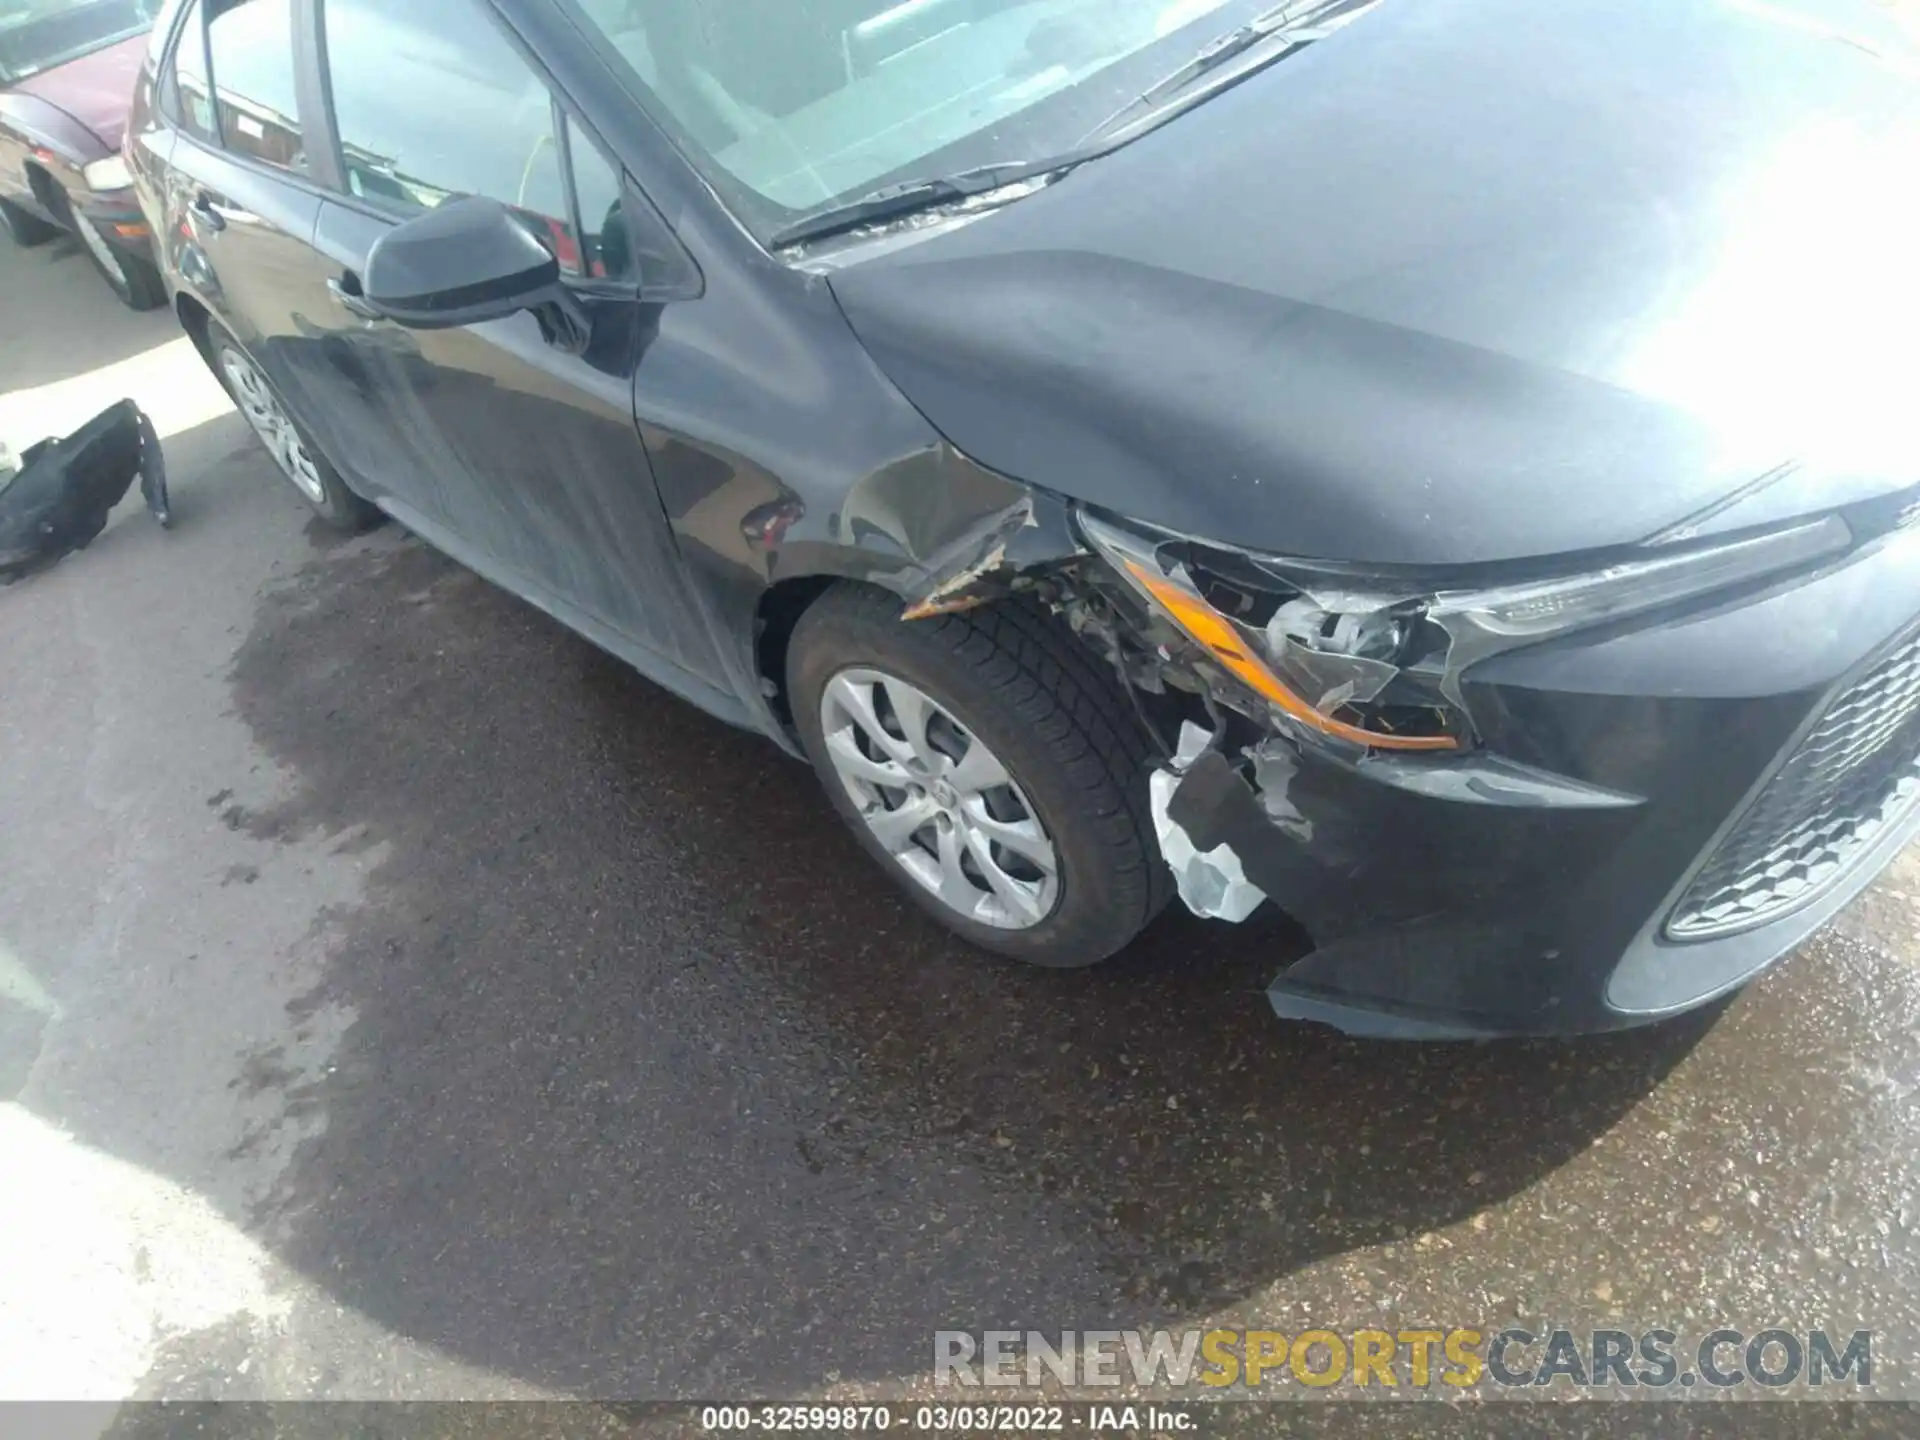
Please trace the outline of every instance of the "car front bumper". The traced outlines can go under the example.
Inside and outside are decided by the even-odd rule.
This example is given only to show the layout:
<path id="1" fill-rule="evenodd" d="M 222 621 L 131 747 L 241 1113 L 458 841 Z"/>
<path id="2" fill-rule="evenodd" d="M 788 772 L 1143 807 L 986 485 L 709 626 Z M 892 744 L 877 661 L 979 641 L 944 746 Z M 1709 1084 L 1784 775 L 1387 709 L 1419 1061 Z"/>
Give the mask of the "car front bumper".
<path id="1" fill-rule="evenodd" d="M 1678 619 L 1560 640 L 1489 660 L 1467 672 L 1466 695 L 1486 748 L 1464 761 L 1349 761 L 1279 738 L 1192 767 L 1167 808 L 1197 851 L 1229 845 L 1247 879 L 1303 925 L 1316 947 L 1278 976 L 1268 994 L 1281 1016 L 1325 1022 L 1354 1035 L 1420 1039 L 1595 1032 L 1641 1024 L 1703 1005 L 1748 981 L 1805 939 L 1886 865 L 1920 824 L 1920 534 L 1909 531 L 1815 578 L 1733 598 Z"/>

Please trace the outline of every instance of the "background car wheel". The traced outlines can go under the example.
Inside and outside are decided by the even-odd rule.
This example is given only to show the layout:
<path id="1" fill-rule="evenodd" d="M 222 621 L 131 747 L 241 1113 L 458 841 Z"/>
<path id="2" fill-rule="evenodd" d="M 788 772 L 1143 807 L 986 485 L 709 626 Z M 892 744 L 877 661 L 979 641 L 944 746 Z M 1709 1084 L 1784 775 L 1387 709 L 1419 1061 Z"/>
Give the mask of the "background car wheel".
<path id="1" fill-rule="evenodd" d="M 123 304 L 136 311 L 147 311 L 160 307 L 166 300 L 165 286 L 159 271 L 151 261 L 113 245 L 93 223 L 75 210 L 67 197 L 60 194 L 59 199 L 67 222 L 91 262 Z"/>
<path id="2" fill-rule="evenodd" d="M 1091 965 L 1121 949 L 1165 906 L 1173 887 L 1152 832 L 1147 792 L 1148 748 L 1115 681 L 1053 618 L 1037 607 L 1017 603 L 924 621 L 902 622 L 896 596 L 848 584 L 826 592 L 801 618 L 788 651 L 789 692 L 802 741 L 834 805 L 869 850 L 925 909 L 974 944 L 1029 963 L 1061 968 Z"/>
<path id="3" fill-rule="evenodd" d="M 276 388 L 234 337 L 216 322 L 208 321 L 206 338 L 216 374 L 245 419 L 301 498 L 332 526 L 350 532 L 368 528 L 382 519 L 381 511 L 352 492 L 292 418 Z"/>
<path id="4" fill-rule="evenodd" d="M 50 240 L 59 233 L 56 227 L 4 200 L 0 200 L 0 228 L 15 245 L 24 248 L 37 246 Z"/>

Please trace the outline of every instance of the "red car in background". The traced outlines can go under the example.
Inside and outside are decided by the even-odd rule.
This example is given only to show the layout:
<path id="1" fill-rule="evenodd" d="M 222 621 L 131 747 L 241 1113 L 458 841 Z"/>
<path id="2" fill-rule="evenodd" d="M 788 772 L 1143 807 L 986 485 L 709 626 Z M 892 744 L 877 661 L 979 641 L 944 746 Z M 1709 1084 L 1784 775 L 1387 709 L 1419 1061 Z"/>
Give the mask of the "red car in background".
<path id="1" fill-rule="evenodd" d="M 119 298 L 136 311 L 164 303 L 165 289 L 152 257 L 151 236 L 137 204 L 120 150 L 149 32 L 163 0 L 0 0 L 0 228 L 16 245 L 29 246 L 45 242 L 61 231 L 72 232 Z"/>

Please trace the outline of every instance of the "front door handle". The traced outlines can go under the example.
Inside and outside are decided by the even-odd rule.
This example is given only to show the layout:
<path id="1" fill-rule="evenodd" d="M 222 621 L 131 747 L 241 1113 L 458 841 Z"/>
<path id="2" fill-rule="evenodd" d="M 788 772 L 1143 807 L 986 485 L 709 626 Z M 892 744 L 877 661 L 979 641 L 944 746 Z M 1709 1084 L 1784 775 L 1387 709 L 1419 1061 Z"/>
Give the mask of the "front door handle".
<path id="1" fill-rule="evenodd" d="M 228 222 L 210 195 L 205 192 L 199 192 L 191 204 L 192 212 L 211 230 L 218 232 L 227 228 Z"/>
<path id="2" fill-rule="evenodd" d="M 364 319 L 376 320 L 381 318 L 381 313 L 361 294 L 358 280 L 349 271 L 347 275 L 327 281 L 327 288 L 330 294 L 339 305 L 350 313 Z"/>

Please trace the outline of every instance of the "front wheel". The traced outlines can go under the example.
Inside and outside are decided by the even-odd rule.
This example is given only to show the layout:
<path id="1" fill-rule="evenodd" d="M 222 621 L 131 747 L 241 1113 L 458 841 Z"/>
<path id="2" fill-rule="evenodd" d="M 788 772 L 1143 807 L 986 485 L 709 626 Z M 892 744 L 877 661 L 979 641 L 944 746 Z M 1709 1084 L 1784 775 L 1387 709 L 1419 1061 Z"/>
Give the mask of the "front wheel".
<path id="1" fill-rule="evenodd" d="M 1146 745 L 1112 676 L 1043 610 L 1019 603 L 910 623 L 900 620 L 901 601 L 883 591 L 848 584 L 826 592 L 798 622 L 788 654 L 789 692 L 803 743 L 833 804 L 868 849 L 922 907 L 973 944 L 1047 968 L 1080 967 L 1105 959 L 1130 941 L 1168 901 L 1172 882 L 1153 837 L 1148 802 Z"/>
<path id="2" fill-rule="evenodd" d="M 329 524 L 348 533 L 365 529 L 379 521 L 381 512 L 351 491 L 333 467 L 316 451 L 293 419 L 270 380 L 230 333 L 216 322 L 207 321 L 207 341 L 217 374 L 241 413 L 271 455 L 277 467 L 304 501 Z"/>

